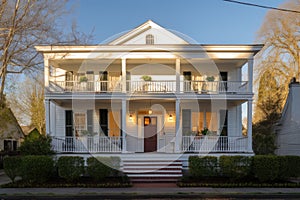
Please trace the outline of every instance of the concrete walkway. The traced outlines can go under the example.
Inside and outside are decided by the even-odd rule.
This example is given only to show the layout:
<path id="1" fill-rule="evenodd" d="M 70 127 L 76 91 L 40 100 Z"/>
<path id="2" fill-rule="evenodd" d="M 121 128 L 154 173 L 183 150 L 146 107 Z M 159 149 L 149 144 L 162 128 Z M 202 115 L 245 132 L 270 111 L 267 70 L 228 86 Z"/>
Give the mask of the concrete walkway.
<path id="1" fill-rule="evenodd" d="M 5 173 L 3 169 L 0 169 L 0 185 L 6 184 L 11 182 L 11 181 L 7 175 Z"/>

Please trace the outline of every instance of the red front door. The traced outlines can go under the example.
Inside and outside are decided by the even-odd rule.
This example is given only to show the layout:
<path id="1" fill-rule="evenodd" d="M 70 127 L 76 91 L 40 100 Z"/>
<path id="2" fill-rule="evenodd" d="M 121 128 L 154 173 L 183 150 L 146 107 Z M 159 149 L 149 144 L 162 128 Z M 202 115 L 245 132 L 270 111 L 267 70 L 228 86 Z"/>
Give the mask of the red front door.
<path id="1" fill-rule="evenodd" d="M 144 116 L 144 152 L 153 152 L 157 151 L 157 117 Z"/>

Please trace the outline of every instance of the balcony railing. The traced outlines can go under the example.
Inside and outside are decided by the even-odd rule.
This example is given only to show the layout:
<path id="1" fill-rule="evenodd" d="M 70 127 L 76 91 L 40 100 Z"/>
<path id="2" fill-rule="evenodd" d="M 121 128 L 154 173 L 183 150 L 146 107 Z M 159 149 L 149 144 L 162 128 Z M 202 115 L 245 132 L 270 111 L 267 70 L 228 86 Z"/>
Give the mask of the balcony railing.
<path id="1" fill-rule="evenodd" d="M 247 152 L 247 137 L 243 137 L 243 136 L 239 137 L 223 136 L 183 136 L 182 139 L 182 151 L 187 152 L 203 152 L 207 153 L 212 152 Z"/>
<path id="2" fill-rule="evenodd" d="M 119 92 L 122 90 L 121 83 L 118 81 L 89 81 L 85 82 L 71 81 L 56 81 L 54 82 L 50 82 L 50 91 L 57 92 Z"/>
<path id="3" fill-rule="evenodd" d="M 115 152 L 121 152 L 121 138 L 119 137 L 96 136 L 93 137 L 85 136 L 81 136 L 83 137 L 53 137 L 52 140 L 52 147 L 55 152 L 60 153 L 68 152 L 73 153 L 82 153 Z"/>
<path id="4" fill-rule="evenodd" d="M 132 92 L 133 93 L 174 93 L 176 90 L 176 81 L 168 80 L 170 81 L 127 81 L 127 85 L 129 85 L 128 91 Z"/>
<path id="5" fill-rule="evenodd" d="M 227 93 L 245 93 L 249 92 L 248 87 L 248 81 L 184 81 L 180 81 L 179 86 L 179 92 L 182 93 L 212 94 Z M 94 92 L 98 93 L 105 92 L 122 92 L 122 83 L 119 81 L 89 81 L 85 82 L 71 81 L 56 81 L 54 82 L 50 82 L 49 88 L 51 92 Z M 155 93 L 177 93 L 176 88 L 176 80 L 148 81 L 126 81 L 126 91 L 130 93 L 140 94 Z"/>

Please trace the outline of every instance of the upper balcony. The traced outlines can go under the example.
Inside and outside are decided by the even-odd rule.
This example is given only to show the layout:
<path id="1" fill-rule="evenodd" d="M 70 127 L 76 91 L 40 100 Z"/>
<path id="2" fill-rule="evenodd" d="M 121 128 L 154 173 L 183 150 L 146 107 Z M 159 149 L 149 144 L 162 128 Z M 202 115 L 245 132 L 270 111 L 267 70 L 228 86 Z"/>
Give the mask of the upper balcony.
<path id="1" fill-rule="evenodd" d="M 263 45 L 213 45 L 179 44 L 175 44 L 168 44 L 146 45 L 142 44 L 120 45 L 111 45 L 107 44 L 94 46 L 93 45 L 75 46 L 37 46 L 36 49 L 44 55 L 44 74 L 45 86 L 47 95 L 55 94 L 68 94 L 72 92 L 101 94 L 106 93 L 135 94 L 139 95 L 172 93 L 178 94 L 195 93 L 200 95 L 211 94 L 224 94 L 224 93 L 253 95 L 253 58 L 259 52 Z M 142 80 L 138 77 L 148 75 L 153 77 L 151 81 L 147 80 Z M 214 80 L 208 80 L 207 77 L 215 76 Z M 85 80 L 80 78 L 85 76 Z"/>

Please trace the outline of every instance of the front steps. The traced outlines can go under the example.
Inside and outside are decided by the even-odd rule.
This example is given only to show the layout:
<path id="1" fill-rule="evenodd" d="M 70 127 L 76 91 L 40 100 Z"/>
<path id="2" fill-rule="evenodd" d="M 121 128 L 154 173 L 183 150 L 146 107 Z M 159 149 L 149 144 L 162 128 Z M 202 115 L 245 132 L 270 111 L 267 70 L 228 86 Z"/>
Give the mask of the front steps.
<path id="1" fill-rule="evenodd" d="M 140 158 L 138 159 L 123 159 L 123 172 L 128 175 L 128 176 L 132 182 L 137 183 L 163 182 L 167 183 L 172 182 L 177 182 L 182 176 L 182 162 L 179 160 L 173 160 L 153 159 L 155 160 L 147 159 Z"/>

